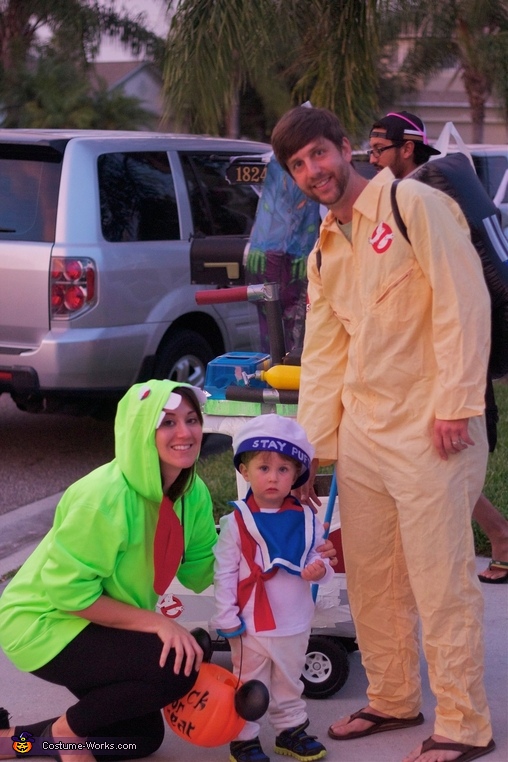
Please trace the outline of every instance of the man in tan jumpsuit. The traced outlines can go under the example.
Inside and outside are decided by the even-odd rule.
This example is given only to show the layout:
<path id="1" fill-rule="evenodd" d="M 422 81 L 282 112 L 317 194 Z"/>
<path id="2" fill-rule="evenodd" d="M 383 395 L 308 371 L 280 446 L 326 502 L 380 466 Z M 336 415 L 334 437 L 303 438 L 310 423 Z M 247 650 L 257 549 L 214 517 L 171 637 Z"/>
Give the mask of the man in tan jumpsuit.
<path id="1" fill-rule="evenodd" d="M 453 199 L 417 181 L 407 180 L 397 190 L 398 203 L 414 248 L 403 238 L 393 218 L 389 196 L 393 175 L 387 168 L 368 183 L 351 166 L 351 146 L 335 116 L 327 110 L 298 107 L 284 115 L 273 130 L 272 145 L 277 158 L 305 193 L 330 209 L 308 263 L 309 303 L 302 363 L 298 418 L 316 450 L 315 465 L 337 461 L 342 532 L 349 596 L 363 663 L 368 677 L 368 707 L 332 725 L 328 734 L 339 741 L 422 723 L 417 627 L 420 619 L 430 681 L 437 703 L 434 735 L 405 758 L 404 762 L 475 759 L 494 749 L 483 681 L 482 597 L 476 573 L 470 514 L 483 486 L 488 451 L 483 410 L 490 330 L 490 302 L 478 255 L 470 242 L 467 223 Z"/>
<path id="2" fill-rule="evenodd" d="M 379 171 L 388 166 L 396 178 L 402 179 L 410 175 L 421 165 L 427 162 L 431 156 L 440 153 L 426 142 L 426 133 L 424 124 L 416 115 L 403 111 L 398 113 L 390 113 L 376 122 L 371 129 L 369 154 L 371 164 Z M 484 571 L 477 576 L 484 583 L 496 584 L 508 581 L 508 562 L 502 559 L 508 559 L 508 521 L 504 516 L 488 499 L 483 491 L 473 509 L 472 517 L 486 534 L 492 547 L 492 560 Z M 490 434 L 489 430 L 489 416 L 487 416 L 487 429 L 490 453 L 494 451 L 497 434 L 496 428 L 497 412 L 492 381 L 488 379 L 486 397 L 487 411 L 490 406 Z"/>

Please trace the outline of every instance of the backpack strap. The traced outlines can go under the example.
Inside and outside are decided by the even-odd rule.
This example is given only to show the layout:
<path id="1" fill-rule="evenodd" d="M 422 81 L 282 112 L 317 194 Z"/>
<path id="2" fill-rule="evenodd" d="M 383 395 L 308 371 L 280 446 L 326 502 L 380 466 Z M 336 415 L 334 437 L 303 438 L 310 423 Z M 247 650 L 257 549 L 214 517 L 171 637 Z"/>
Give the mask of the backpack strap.
<path id="1" fill-rule="evenodd" d="M 408 235 L 407 228 L 401 216 L 398 204 L 396 197 L 396 192 L 397 186 L 400 182 L 400 179 L 395 179 L 392 184 L 390 191 L 390 196 L 393 216 L 400 231 L 408 243 L 411 243 Z"/>

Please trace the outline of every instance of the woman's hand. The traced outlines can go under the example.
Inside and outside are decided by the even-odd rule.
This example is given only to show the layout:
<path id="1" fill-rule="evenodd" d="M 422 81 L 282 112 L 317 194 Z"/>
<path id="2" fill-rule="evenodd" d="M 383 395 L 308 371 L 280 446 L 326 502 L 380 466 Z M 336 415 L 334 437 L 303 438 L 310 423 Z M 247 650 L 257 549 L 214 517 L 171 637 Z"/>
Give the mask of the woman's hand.
<path id="1" fill-rule="evenodd" d="M 163 644 L 161 655 L 159 663 L 162 668 L 165 664 L 171 647 L 175 650 L 175 660 L 174 669 L 175 675 L 179 673 L 185 656 L 185 664 L 184 675 L 189 676 L 193 668 L 198 670 L 203 660 L 203 651 L 191 633 L 183 627 L 172 620 L 157 612 L 138 608 L 102 594 L 95 602 L 85 609 L 71 612 L 75 615 L 104 626 L 127 630 L 152 633 L 157 634 Z"/>
<path id="2" fill-rule="evenodd" d="M 189 676 L 193 668 L 198 672 L 203 660 L 203 651 L 191 633 L 179 624 L 168 618 L 163 615 L 158 615 L 161 621 L 159 628 L 155 631 L 163 644 L 161 655 L 159 662 L 160 666 L 164 667 L 170 650 L 174 648 L 175 654 L 174 673 L 179 674 L 185 657 L 185 662 L 184 675 Z"/>
<path id="3" fill-rule="evenodd" d="M 338 564 L 337 552 L 333 544 L 329 538 L 325 538 L 320 545 L 316 547 L 317 552 L 319 552 L 322 558 L 328 558 L 331 566 L 334 566 Z M 325 522 L 323 525 L 325 532 L 329 527 L 329 522 Z"/>

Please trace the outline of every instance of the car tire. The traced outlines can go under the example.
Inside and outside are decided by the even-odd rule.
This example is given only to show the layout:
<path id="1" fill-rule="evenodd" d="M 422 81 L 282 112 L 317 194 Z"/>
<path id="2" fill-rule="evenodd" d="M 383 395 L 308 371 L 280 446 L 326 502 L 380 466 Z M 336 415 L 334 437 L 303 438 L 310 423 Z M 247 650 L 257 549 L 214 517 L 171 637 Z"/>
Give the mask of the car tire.
<path id="1" fill-rule="evenodd" d="M 332 696 L 346 683 L 349 673 L 349 664 L 347 651 L 343 644 L 336 638 L 328 636 L 316 635 L 310 635 L 304 669 L 301 676 L 304 686 L 303 694 L 308 698 L 323 699 Z"/>
<path id="2" fill-rule="evenodd" d="M 169 379 L 173 381 L 188 383 L 203 388 L 204 384 L 207 364 L 216 356 L 211 347 L 201 335 L 191 330 L 183 330 L 173 335 L 165 344 L 161 346 L 158 352 L 154 370 L 154 378 Z"/>

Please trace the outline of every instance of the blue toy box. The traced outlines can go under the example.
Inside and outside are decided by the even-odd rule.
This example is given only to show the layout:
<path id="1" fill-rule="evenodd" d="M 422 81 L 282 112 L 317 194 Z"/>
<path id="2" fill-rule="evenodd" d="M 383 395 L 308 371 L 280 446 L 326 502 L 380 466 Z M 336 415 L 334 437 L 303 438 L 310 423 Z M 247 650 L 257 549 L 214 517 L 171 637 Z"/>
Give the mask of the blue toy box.
<path id="1" fill-rule="evenodd" d="M 262 353 L 236 352 L 229 352 L 214 359 L 208 363 L 206 372 L 204 390 L 210 395 L 210 399 L 225 399 L 225 390 L 230 385 L 245 386 L 244 373 L 249 375 L 261 370 L 267 370 L 270 366 L 270 355 Z M 253 378 L 249 380 L 249 386 L 267 388 L 267 383 Z"/>

